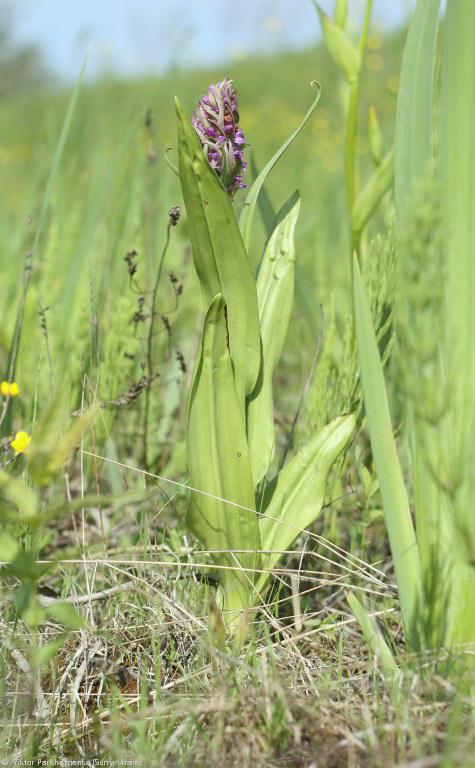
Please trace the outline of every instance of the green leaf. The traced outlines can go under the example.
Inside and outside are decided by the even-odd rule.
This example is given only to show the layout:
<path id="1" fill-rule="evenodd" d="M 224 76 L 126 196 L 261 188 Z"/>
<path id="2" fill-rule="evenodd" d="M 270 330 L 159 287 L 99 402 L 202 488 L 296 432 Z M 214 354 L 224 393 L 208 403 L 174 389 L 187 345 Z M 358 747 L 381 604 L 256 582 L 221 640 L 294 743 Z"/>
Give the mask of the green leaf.
<path id="1" fill-rule="evenodd" d="M 263 168 L 259 175 L 250 188 L 243 208 L 240 216 L 239 223 L 240 229 L 246 249 L 249 250 L 252 227 L 256 206 L 260 192 L 269 174 L 296 137 L 297 137 L 310 118 L 319 103 L 321 92 L 320 85 L 316 82 L 311 83 L 317 90 L 316 95 L 309 109 L 301 122 L 279 149 Z"/>
<path id="2" fill-rule="evenodd" d="M 382 366 L 368 302 L 363 285 L 356 255 L 353 262 L 354 308 L 358 349 L 365 406 L 372 448 L 383 501 L 384 511 L 396 576 L 402 613 L 408 641 L 412 647 L 418 648 L 417 625 L 417 613 L 421 608 L 421 573 L 419 557 L 407 494 L 393 436 Z"/>
<path id="3" fill-rule="evenodd" d="M 21 611 L 21 615 L 23 619 L 30 628 L 36 631 L 38 627 L 44 620 L 45 616 L 45 612 L 33 593 L 31 593 L 31 598 Z"/>
<path id="4" fill-rule="evenodd" d="M 222 614 L 214 598 L 210 594 L 208 601 L 208 633 L 211 645 L 223 654 L 226 650 L 226 629 L 223 620 Z"/>
<path id="5" fill-rule="evenodd" d="M 32 666 L 34 669 L 38 669 L 44 666 L 52 659 L 56 657 L 64 644 L 66 639 L 64 635 L 50 642 L 33 649 L 30 657 Z"/>
<path id="6" fill-rule="evenodd" d="M 442 205 L 446 237 L 445 300 L 447 331 L 441 345 L 445 381 L 439 382 L 439 387 L 448 386 L 450 404 L 440 435 L 443 460 L 458 485 L 446 513 L 449 525 L 457 533 L 450 542 L 450 554 L 455 561 L 450 567 L 450 607 L 448 619 L 450 641 L 456 643 L 475 642 L 475 612 L 472 607 L 475 590 L 475 529 L 473 512 L 475 501 L 475 397 L 475 209 L 475 146 L 473 130 L 475 122 L 475 60 L 473 46 L 475 31 L 474 3 L 466 0 L 448 0 L 443 30 L 443 64 L 440 150 Z M 441 554 L 447 562 L 447 538 L 441 544 Z"/>
<path id="7" fill-rule="evenodd" d="M 225 611 L 239 611 L 248 606 L 252 584 L 254 580 L 252 572 L 240 572 L 239 567 L 256 568 L 258 559 L 254 552 L 260 549 L 259 531 L 244 419 L 235 384 L 227 340 L 226 307 L 223 297 L 218 294 L 211 303 L 205 321 L 201 351 L 192 387 L 187 428 L 187 450 L 190 487 L 196 489 L 192 493 L 186 521 L 189 528 L 209 550 L 217 552 L 213 556 L 215 563 L 234 569 L 221 571 L 221 582 L 224 594 L 224 618 L 231 623 L 239 619 L 238 613 L 228 615 Z M 250 554 L 232 554 L 230 550 L 251 550 Z"/>
<path id="8" fill-rule="evenodd" d="M 2 519 L 15 521 L 23 523 L 33 521 L 37 515 L 37 497 L 33 489 L 27 485 L 21 477 L 11 476 L 4 470 L 0 469 L 0 497 L 3 497 L 7 503 L 0 505 L 0 515 Z"/>
<path id="9" fill-rule="evenodd" d="M 61 518 L 70 516 L 81 509 L 102 508 L 108 508 L 116 510 L 126 507 L 130 507 L 152 501 L 156 496 L 160 496 L 164 491 L 158 486 L 149 486 L 142 490 L 136 490 L 114 494 L 94 494 L 76 497 L 70 502 L 63 501 L 59 503 L 49 505 L 47 509 L 42 512 L 41 521 L 45 523 L 50 522 L 57 522 Z"/>
<path id="10" fill-rule="evenodd" d="M 380 165 L 383 158 L 382 139 L 382 135 L 379 121 L 376 109 L 373 104 L 371 105 L 368 112 L 368 134 L 371 153 L 374 162 L 376 166 Z"/>
<path id="11" fill-rule="evenodd" d="M 432 156 L 433 119 L 432 110 L 435 52 L 440 4 L 440 0 L 418 0 L 411 22 L 404 51 L 401 72 L 401 80 L 397 106 L 395 146 L 396 168 L 396 212 L 399 231 L 403 225 L 406 211 L 410 209 L 414 193 L 415 183 L 423 177 Z"/>
<path id="12" fill-rule="evenodd" d="M 64 465 L 80 442 L 84 434 L 93 423 L 99 410 L 99 404 L 95 403 L 82 414 L 74 419 L 69 427 L 63 433 L 61 424 L 63 412 L 62 407 L 62 398 L 58 397 L 54 401 L 41 420 L 33 433 L 31 442 L 26 455 L 29 475 L 38 486 L 45 486 L 49 484 L 54 476 Z"/>
<path id="13" fill-rule="evenodd" d="M 318 518 L 325 497 L 328 475 L 335 461 L 347 447 L 355 429 L 355 416 L 347 415 L 335 419 L 311 439 L 289 462 L 278 475 L 275 490 L 260 522 L 261 543 L 263 550 L 273 552 L 263 558 L 263 567 L 269 570 L 273 568 L 283 552 L 287 550 L 297 536 Z M 270 574 L 266 573 L 259 579 L 259 589 L 263 588 Z"/>
<path id="14" fill-rule="evenodd" d="M 52 620 L 61 624 L 70 629 L 84 629 L 87 625 L 83 617 L 79 614 L 71 603 L 60 601 L 49 604 L 45 609 L 46 613 Z"/>
<path id="15" fill-rule="evenodd" d="M 343 29 L 346 23 L 348 12 L 348 0 L 336 0 L 335 15 L 335 22 L 339 27 Z"/>
<path id="16" fill-rule="evenodd" d="M 219 293 L 223 295 L 227 308 L 230 352 L 233 363 L 237 389 L 243 411 L 245 396 L 251 393 L 256 383 L 260 366 L 260 343 L 256 287 L 254 276 L 229 197 L 208 162 L 195 130 L 177 100 L 180 181 L 188 217 L 195 266 L 201 285 L 206 308 L 210 305 L 214 297 Z"/>
<path id="17" fill-rule="evenodd" d="M 377 657 L 381 670 L 385 676 L 390 679 L 397 677 L 399 672 L 395 659 L 376 623 L 366 609 L 353 593 L 349 593 L 347 597 L 350 607 L 360 627 L 370 651 Z"/>
<path id="18" fill-rule="evenodd" d="M 267 471 L 274 451 L 275 439 L 275 431 L 273 413 L 273 376 L 282 353 L 291 315 L 294 292 L 295 255 L 294 232 L 300 208 L 300 199 L 297 191 L 286 203 L 278 214 L 272 234 L 266 246 L 258 275 L 257 288 L 262 345 L 262 356 L 261 369 L 255 391 L 248 402 L 247 421 L 249 447 L 254 484 L 258 484 Z"/>
<path id="19" fill-rule="evenodd" d="M 85 62 L 70 96 L 68 106 L 59 137 L 55 149 L 38 220 L 35 236 L 31 250 L 32 256 L 36 258 L 38 246 L 47 220 L 47 215 L 55 180 L 58 173 L 64 151 L 73 121 L 73 118 L 82 84 L 85 71 Z M 14 381 L 16 369 L 17 354 L 21 337 L 24 317 L 25 301 L 21 300 L 18 311 L 8 357 L 7 368 L 9 381 Z M 3 426 L 4 434 L 10 434 L 11 428 L 12 408 L 6 414 Z M 24 298 L 26 296 L 33 270 L 29 269 L 24 272 Z"/>
<path id="20" fill-rule="evenodd" d="M 33 585 L 41 575 L 41 574 L 47 570 L 48 566 L 37 563 L 36 559 L 37 555 L 35 551 L 30 549 L 25 549 L 21 546 L 17 551 L 15 558 L 9 563 L 9 570 L 23 582 L 23 585 L 29 584 Z"/>
<path id="21" fill-rule="evenodd" d="M 361 67 L 361 57 L 357 47 L 352 42 L 340 26 L 331 19 L 320 7 L 316 0 L 312 1 L 318 13 L 327 49 L 337 66 L 347 77 L 350 82 L 357 81 Z"/>
<path id="22" fill-rule="evenodd" d="M 4 563 L 8 563 L 15 559 L 15 558 L 18 553 L 20 546 L 17 540 L 12 537 L 8 532 L 4 531 L 0 533 L 0 561 Z"/>
<path id="23" fill-rule="evenodd" d="M 269 195 L 265 186 L 262 186 L 258 197 L 257 202 L 267 239 L 272 233 L 276 217 L 276 214 Z M 249 167 L 253 177 L 253 183 L 259 176 L 259 174 L 253 151 L 251 149 L 249 157 Z"/>
<path id="24" fill-rule="evenodd" d="M 354 233 L 360 234 L 375 211 L 381 200 L 391 187 L 394 179 L 394 152 L 391 150 L 386 156 L 380 165 L 375 171 L 365 187 L 359 194 L 355 202 L 352 214 L 352 225 Z"/>

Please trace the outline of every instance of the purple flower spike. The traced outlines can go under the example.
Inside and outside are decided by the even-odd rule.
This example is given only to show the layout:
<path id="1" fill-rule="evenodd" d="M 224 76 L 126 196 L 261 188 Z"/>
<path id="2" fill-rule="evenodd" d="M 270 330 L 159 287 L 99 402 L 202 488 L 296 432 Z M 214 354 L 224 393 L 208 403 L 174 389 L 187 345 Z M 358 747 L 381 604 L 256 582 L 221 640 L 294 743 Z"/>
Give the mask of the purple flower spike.
<path id="1" fill-rule="evenodd" d="M 243 131 L 238 127 L 239 119 L 237 104 L 237 94 L 230 79 L 226 78 L 216 84 L 210 85 L 207 92 L 201 99 L 192 119 L 192 123 L 199 137 L 209 163 L 219 177 L 231 198 L 237 190 L 247 186 L 242 179 L 242 175 L 246 169 L 247 165 L 244 159 L 243 149 L 246 143 Z"/>

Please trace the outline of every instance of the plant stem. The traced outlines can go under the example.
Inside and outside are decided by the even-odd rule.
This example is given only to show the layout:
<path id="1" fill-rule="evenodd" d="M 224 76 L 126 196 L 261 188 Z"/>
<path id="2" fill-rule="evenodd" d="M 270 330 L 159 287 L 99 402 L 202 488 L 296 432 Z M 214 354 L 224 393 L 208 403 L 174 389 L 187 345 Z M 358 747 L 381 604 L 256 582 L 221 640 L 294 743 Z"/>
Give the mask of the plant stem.
<path id="1" fill-rule="evenodd" d="M 149 380 L 146 388 L 143 430 L 143 444 L 144 462 L 145 468 L 148 468 L 148 428 L 150 405 L 151 390 L 154 373 L 153 348 L 153 341 L 155 333 L 156 305 L 157 295 L 163 269 L 164 260 L 170 240 L 170 231 L 173 224 L 172 220 L 170 219 L 167 226 L 165 243 L 162 252 L 156 276 L 152 294 L 150 312 L 150 320 L 147 339 L 147 375 Z"/>
<path id="2" fill-rule="evenodd" d="M 346 181 L 348 206 L 350 226 L 350 240 L 351 244 L 350 259 L 351 264 L 352 255 L 355 251 L 359 257 L 360 241 L 360 235 L 354 232 L 352 226 L 352 213 L 357 195 L 356 150 L 361 75 L 363 58 L 366 47 L 370 21 L 372 12 L 373 0 L 367 0 L 366 8 L 362 31 L 358 47 L 361 59 L 361 64 L 358 75 L 351 84 L 349 108 L 347 122 L 346 145 Z"/>

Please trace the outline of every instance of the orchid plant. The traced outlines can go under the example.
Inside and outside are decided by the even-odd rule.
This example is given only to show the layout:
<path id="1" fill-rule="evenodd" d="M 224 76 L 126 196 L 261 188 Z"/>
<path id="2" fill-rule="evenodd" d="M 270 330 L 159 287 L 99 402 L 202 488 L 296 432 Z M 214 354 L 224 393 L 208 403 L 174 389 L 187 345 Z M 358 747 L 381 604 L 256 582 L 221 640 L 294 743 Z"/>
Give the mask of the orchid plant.
<path id="1" fill-rule="evenodd" d="M 241 623 L 241 616 L 260 601 L 273 568 L 297 536 L 317 518 L 325 498 L 330 469 L 351 441 L 355 423 L 353 415 L 339 416 L 295 453 L 282 468 L 275 468 L 276 438 L 273 414 L 273 375 L 282 353 L 292 311 L 295 268 L 294 235 L 300 204 L 298 192 L 293 192 L 272 222 L 267 222 L 268 237 L 256 275 L 248 254 L 258 196 L 268 174 L 313 113 L 319 99 L 319 86 L 314 100 L 303 121 L 251 184 L 238 222 L 232 203 L 236 191 L 245 187 L 245 138 L 239 123 L 237 96 L 232 81 L 225 79 L 209 87 L 190 122 L 178 100 L 179 173 L 189 224 L 195 268 L 200 282 L 206 316 L 190 394 L 187 429 L 187 454 L 191 497 L 186 524 L 209 551 L 219 577 L 222 613 L 227 627 L 235 635 Z"/>

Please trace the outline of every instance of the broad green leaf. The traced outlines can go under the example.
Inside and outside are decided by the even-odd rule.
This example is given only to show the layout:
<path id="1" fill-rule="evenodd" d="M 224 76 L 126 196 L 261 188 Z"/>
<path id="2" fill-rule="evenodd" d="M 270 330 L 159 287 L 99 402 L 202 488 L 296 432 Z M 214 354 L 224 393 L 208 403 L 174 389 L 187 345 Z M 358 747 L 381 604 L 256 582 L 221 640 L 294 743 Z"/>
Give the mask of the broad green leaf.
<path id="1" fill-rule="evenodd" d="M 361 67 L 361 56 L 358 49 L 352 42 L 340 26 L 327 15 L 324 12 L 316 1 L 312 1 L 318 13 L 327 49 L 337 66 L 347 77 L 350 82 L 357 81 Z"/>
<path id="2" fill-rule="evenodd" d="M 207 308 L 218 293 L 222 294 L 226 304 L 230 351 L 238 393 L 243 411 L 245 396 L 251 393 L 256 383 L 260 366 L 260 343 L 256 288 L 254 276 L 229 197 L 208 161 L 195 131 L 177 99 L 180 181 L 187 212 L 195 267 L 201 284 L 204 300 Z"/>
<path id="3" fill-rule="evenodd" d="M 451 542 L 450 553 L 455 561 L 451 573 L 449 634 L 453 643 L 475 642 L 475 612 L 472 607 L 475 590 L 475 529 L 473 512 L 475 500 L 475 268 L 475 144 L 473 131 L 475 123 L 475 58 L 473 48 L 475 36 L 475 9 L 471 0 L 448 0 L 443 32 L 443 64 L 440 150 L 442 179 L 441 184 L 447 259 L 445 264 L 446 314 L 447 333 L 443 345 L 443 366 L 450 390 L 450 403 L 441 437 L 442 451 L 451 476 L 457 478 L 457 489 L 448 512 L 453 526 L 459 530 Z M 445 541 L 441 552 L 447 557 Z"/>
<path id="4" fill-rule="evenodd" d="M 356 255 L 353 262 L 354 308 L 357 340 L 365 407 L 372 449 L 382 497 L 386 523 L 396 576 L 402 613 L 408 641 L 412 647 L 417 648 L 418 642 L 416 629 L 417 613 L 421 608 L 421 574 L 419 557 L 408 499 L 393 435 L 382 366 L 368 302 L 363 285 Z"/>
<path id="5" fill-rule="evenodd" d="M 410 209 L 415 185 L 419 179 L 423 178 L 432 155 L 433 120 L 432 107 L 435 51 L 440 4 L 440 0 L 418 0 L 410 26 L 404 51 L 401 73 L 401 80 L 397 106 L 395 147 L 396 169 L 395 185 L 396 189 L 396 212 L 399 231 L 403 225 L 406 210 Z"/>
<path id="6" fill-rule="evenodd" d="M 353 232 L 360 234 L 375 211 L 381 200 L 391 187 L 394 179 L 394 153 L 391 149 L 356 199 L 352 214 L 352 222 Z"/>
<path id="7" fill-rule="evenodd" d="M 317 338 L 321 327 L 321 311 L 319 306 L 315 299 L 315 287 L 308 279 L 308 275 L 304 270 L 297 268 L 295 278 L 296 297 L 299 309 L 307 325 L 312 338 Z"/>
<path id="8" fill-rule="evenodd" d="M 394 678 L 398 675 L 399 671 L 393 655 L 376 623 L 363 605 L 356 597 L 353 593 L 349 593 L 347 597 L 350 607 L 359 625 L 370 651 L 376 655 L 383 674 L 389 679 Z"/>
<path id="9" fill-rule="evenodd" d="M 294 233 L 300 207 L 300 199 L 298 193 L 294 193 L 278 214 L 271 237 L 267 243 L 258 276 L 257 285 L 259 316 L 262 344 L 261 369 L 255 391 L 248 402 L 247 421 L 249 449 L 254 483 L 256 486 L 267 472 L 274 451 L 275 439 L 275 431 L 273 413 L 273 376 L 282 352 L 291 315 L 294 293 L 295 250 Z"/>
<path id="10" fill-rule="evenodd" d="M 443 106 L 442 110 L 441 151 L 445 222 L 447 233 L 447 284 L 448 338 L 446 356 L 447 371 L 454 372 L 450 380 L 452 390 L 451 407 L 453 433 L 465 444 L 466 474 L 472 473 L 471 502 L 465 506 L 473 528 L 472 504 L 475 499 L 475 474 L 473 468 L 475 453 L 473 437 L 475 426 L 475 216 L 475 145 L 473 129 L 475 122 L 475 59 L 473 48 L 475 29 L 474 5 L 464 0 L 448 2 L 444 31 Z"/>
<path id="11" fill-rule="evenodd" d="M 83 435 L 90 427 L 96 418 L 99 408 L 98 402 L 93 405 L 81 415 L 75 418 L 66 430 L 61 430 L 61 398 L 57 398 L 53 403 L 39 423 L 32 436 L 32 440 L 27 453 L 27 464 L 30 477 L 40 486 L 48 485 L 53 477 L 64 465 L 80 442 Z"/>
<path id="12" fill-rule="evenodd" d="M 280 557 L 279 553 L 287 550 L 297 536 L 318 518 L 325 497 L 328 475 L 335 461 L 347 447 L 355 429 L 355 420 L 352 414 L 335 419 L 311 439 L 289 462 L 278 475 L 275 490 L 260 522 L 260 532 L 263 551 L 273 552 L 263 558 L 263 567 L 269 570 L 273 568 Z M 259 579 L 259 589 L 263 588 L 270 574 L 266 573 Z"/>
<path id="13" fill-rule="evenodd" d="M 259 527 L 255 507 L 254 488 L 249 458 L 244 418 L 236 388 L 228 345 L 226 318 L 226 305 L 220 293 L 213 300 L 206 315 L 201 351 L 192 387 L 188 419 L 187 444 L 189 483 L 193 490 L 186 520 L 188 526 L 209 551 L 217 551 L 213 558 L 216 563 L 236 570 L 222 570 L 221 581 L 224 594 L 224 611 L 239 611 L 248 605 L 254 579 L 252 572 L 239 572 L 239 566 L 253 569 L 257 564 L 257 557 L 253 552 L 260 549 Z M 239 619 L 239 614 L 223 615 L 230 623 Z M 253 550 L 250 554 L 232 554 L 230 550 Z"/>
<path id="14" fill-rule="evenodd" d="M 279 149 L 263 168 L 259 175 L 250 188 L 243 208 L 240 216 L 239 223 L 240 229 L 246 249 L 249 250 L 252 227 L 257 202 L 261 190 L 269 174 L 296 137 L 297 137 L 310 118 L 319 103 L 321 93 L 321 89 L 319 84 L 315 82 L 311 84 L 317 88 L 316 95 L 309 109 L 301 122 Z"/>
<path id="15" fill-rule="evenodd" d="M 21 477 L 13 476 L 9 475 L 5 470 L 0 469 L 0 518 L 7 520 L 16 521 L 23 523 L 34 521 L 37 515 L 37 497 L 33 489 L 27 485 Z"/>

